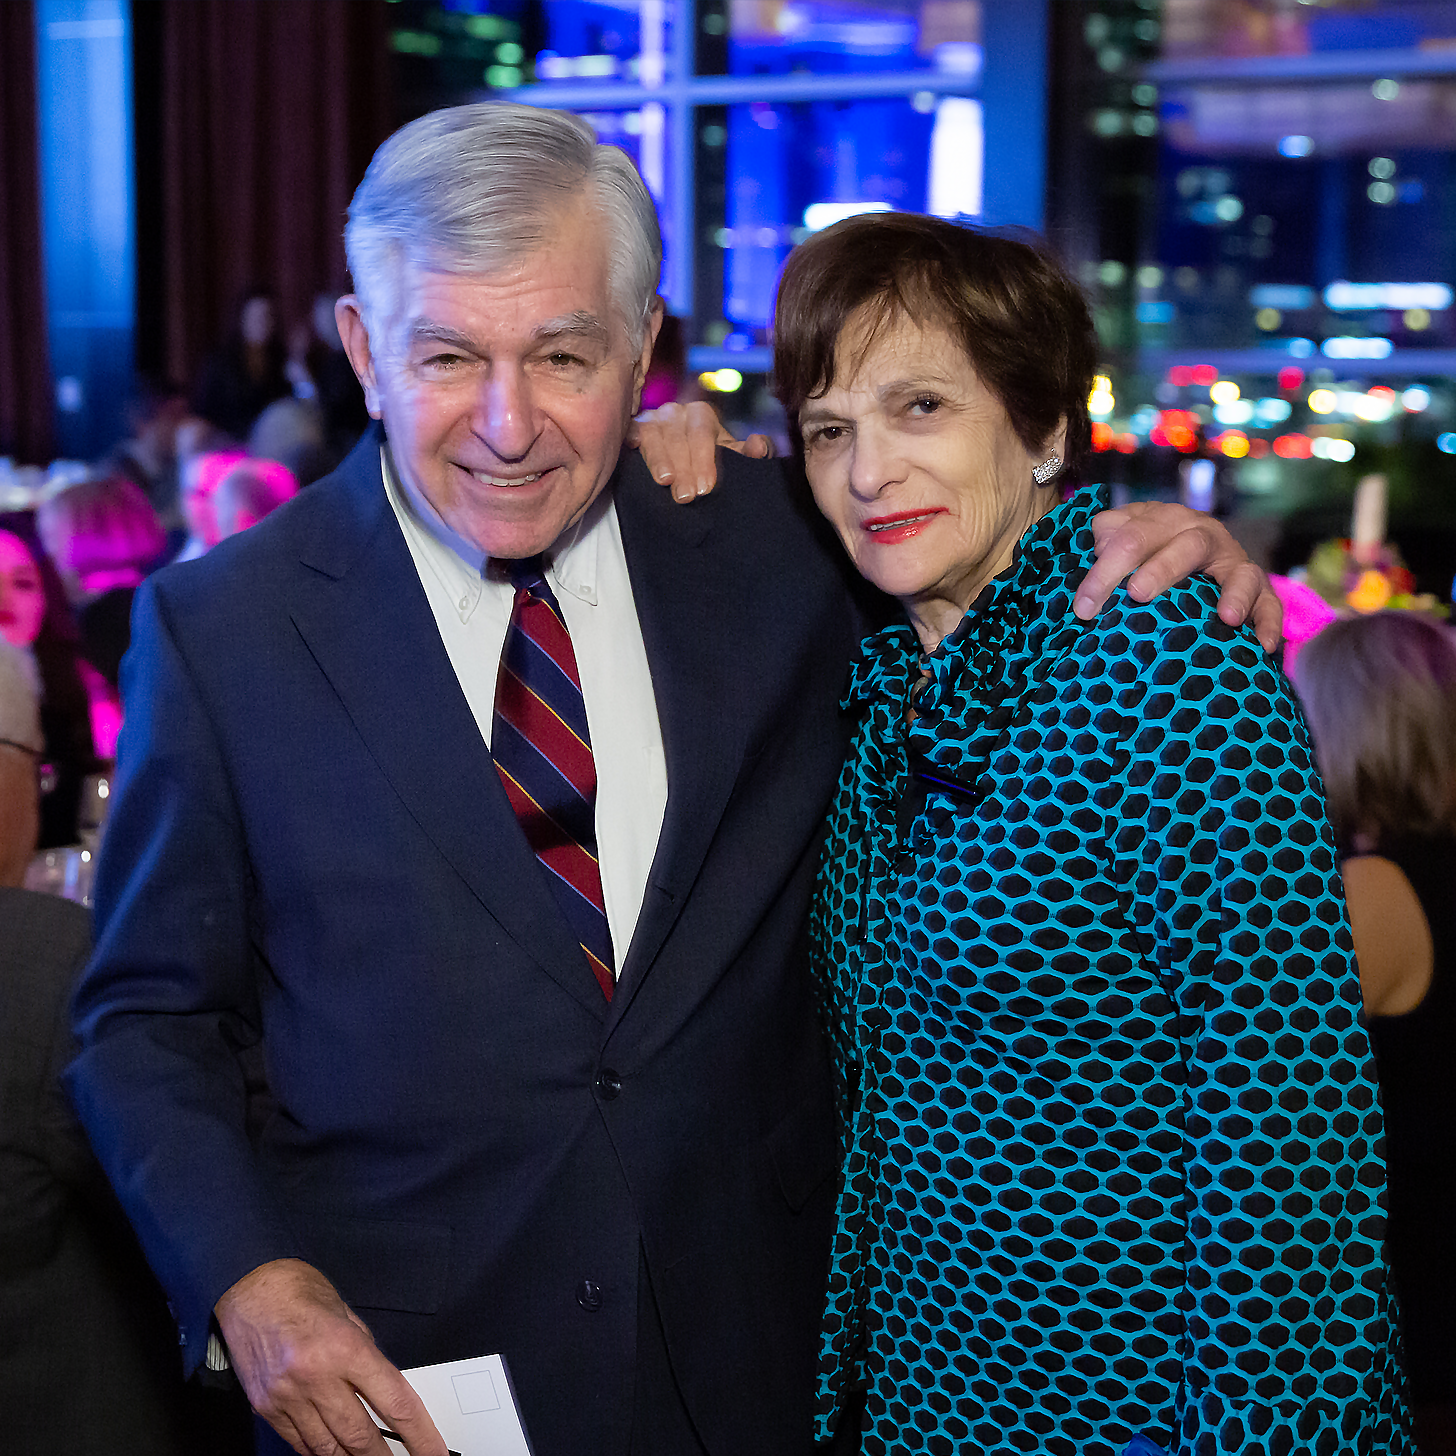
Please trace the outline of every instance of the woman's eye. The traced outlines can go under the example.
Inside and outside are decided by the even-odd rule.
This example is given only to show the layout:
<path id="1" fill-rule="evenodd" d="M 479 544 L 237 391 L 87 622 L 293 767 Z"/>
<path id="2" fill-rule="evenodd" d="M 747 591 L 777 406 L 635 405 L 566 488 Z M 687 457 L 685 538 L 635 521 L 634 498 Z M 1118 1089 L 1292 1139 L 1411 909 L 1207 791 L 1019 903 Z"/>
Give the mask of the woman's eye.
<path id="1" fill-rule="evenodd" d="M 922 414 L 934 413 L 940 406 L 941 402 L 937 397 L 930 395 L 925 395 L 916 398 L 912 403 L 911 407 L 912 411 Z"/>
<path id="2" fill-rule="evenodd" d="M 835 425 L 822 426 L 813 431 L 809 437 L 808 444 L 813 445 L 826 444 L 835 442 L 842 438 L 845 432 L 843 427 Z"/>

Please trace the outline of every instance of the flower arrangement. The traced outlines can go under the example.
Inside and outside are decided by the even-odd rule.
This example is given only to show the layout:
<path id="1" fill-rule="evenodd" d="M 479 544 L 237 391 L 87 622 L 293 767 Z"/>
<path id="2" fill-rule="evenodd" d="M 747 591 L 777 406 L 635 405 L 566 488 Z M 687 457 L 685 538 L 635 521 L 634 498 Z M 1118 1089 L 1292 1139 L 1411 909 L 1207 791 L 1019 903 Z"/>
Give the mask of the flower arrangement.
<path id="1" fill-rule="evenodd" d="M 1305 583 L 1336 611 L 1348 610 L 1364 614 L 1386 609 L 1413 610 L 1444 618 L 1449 610 L 1430 593 L 1415 593 L 1415 579 L 1393 544 L 1384 541 L 1356 548 L 1349 539 L 1339 538 L 1320 543 L 1311 555 L 1302 575 Z"/>

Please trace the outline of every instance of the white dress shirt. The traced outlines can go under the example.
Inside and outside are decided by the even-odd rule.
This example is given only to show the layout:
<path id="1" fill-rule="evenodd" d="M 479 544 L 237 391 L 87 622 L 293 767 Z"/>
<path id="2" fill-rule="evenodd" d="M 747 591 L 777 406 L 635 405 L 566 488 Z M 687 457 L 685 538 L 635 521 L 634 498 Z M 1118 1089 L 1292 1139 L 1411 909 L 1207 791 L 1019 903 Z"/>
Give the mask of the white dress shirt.
<path id="1" fill-rule="evenodd" d="M 580 676 L 597 775 L 596 830 L 605 904 L 618 974 L 631 943 L 662 826 L 667 798 L 666 766 L 654 693 L 614 506 L 607 492 L 550 549 L 547 573 L 570 632 Z M 509 581 L 488 570 L 481 552 L 453 531 L 424 497 L 396 472 L 387 445 L 381 451 L 385 490 L 402 530 L 455 673 L 487 747 L 490 743 L 498 670 L 515 594 Z"/>

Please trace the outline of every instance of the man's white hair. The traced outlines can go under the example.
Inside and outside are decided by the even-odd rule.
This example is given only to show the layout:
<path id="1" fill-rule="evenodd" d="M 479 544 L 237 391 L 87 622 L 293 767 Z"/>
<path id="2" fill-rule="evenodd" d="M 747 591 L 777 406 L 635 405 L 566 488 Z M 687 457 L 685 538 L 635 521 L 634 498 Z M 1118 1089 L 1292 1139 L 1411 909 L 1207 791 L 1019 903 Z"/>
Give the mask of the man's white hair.
<path id="1" fill-rule="evenodd" d="M 640 349 L 655 298 L 661 263 L 661 237 L 654 205 L 630 159 L 619 148 L 598 144 L 592 127 L 573 115 L 509 103 L 478 103 L 431 112 L 395 132 L 376 152 L 352 200 L 344 237 L 349 268 L 370 331 L 387 320 L 404 266 L 451 274 L 490 274 L 516 263 L 547 242 L 562 208 L 585 196 L 604 216 L 611 296 L 635 350 Z"/>

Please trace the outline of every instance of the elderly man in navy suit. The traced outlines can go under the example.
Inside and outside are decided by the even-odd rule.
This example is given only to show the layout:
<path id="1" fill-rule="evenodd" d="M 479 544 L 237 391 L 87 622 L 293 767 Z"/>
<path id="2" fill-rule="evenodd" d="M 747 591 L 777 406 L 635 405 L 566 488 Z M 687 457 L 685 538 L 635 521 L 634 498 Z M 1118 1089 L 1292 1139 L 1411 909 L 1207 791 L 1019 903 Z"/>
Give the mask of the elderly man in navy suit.
<path id="1" fill-rule="evenodd" d="M 519 107 L 463 107 L 419 119 L 382 146 L 353 201 L 346 238 L 357 294 L 339 303 L 340 333 L 381 423 L 334 475 L 201 561 L 161 572 L 137 596 L 118 793 L 97 886 L 98 949 L 76 1000 L 82 1050 L 68 1077 L 84 1121 L 171 1299 L 191 1366 L 224 1347 L 258 1413 L 298 1452 L 386 1453 L 361 1395 L 417 1456 L 442 1456 L 444 1445 L 398 1368 L 503 1351 L 538 1456 L 805 1453 L 837 1148 L 826 1062 L 805 973 L 802 940 L 825 810 L 845 749 L 837 701 L 859 630 L 840 560 L 798 497 L 764 467 L 727 456 L 723 489 L 683 510 L 635 459 L 618 462 L 658 328 L 660 244 L 651 202 L 628 161 L 573 118 Z M 244 1061 L 261 1055 L 272 1111 L 251 1133 Z"/>

